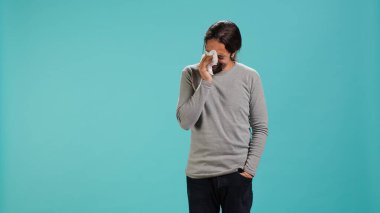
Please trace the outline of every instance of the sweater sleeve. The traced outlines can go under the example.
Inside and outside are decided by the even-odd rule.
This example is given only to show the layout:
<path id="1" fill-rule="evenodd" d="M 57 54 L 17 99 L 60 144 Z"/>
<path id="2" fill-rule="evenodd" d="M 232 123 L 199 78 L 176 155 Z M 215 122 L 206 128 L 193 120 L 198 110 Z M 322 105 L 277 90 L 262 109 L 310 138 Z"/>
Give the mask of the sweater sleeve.
<path id="1" fill-rule="evenodd" d="M 201 80 L 197 88 L 194 90 L 192 86 L 191 74 L 189 68 L 185 67 L 182 72 L 180 83 L 180 92 L 177 104 L 176 113 L 177 120 L 183 129 L 188 130 L 197 122 L 200 116 L 202 111 L 208 95 L 210 91 L 213 86 L 213 82 L 206 81 L 202 79 Z"/>
<path id="2" fill-rule="evenodd" d="M 268 134 L 268 117 L 266 103 L 262 83 L 259 75 L 256 71 L 254 77 L 252 80 L 250 95 L 249 109 L 250 111 L 249 120 L 252 131 L 251 133 L 251 137 L 247 159 L 244 168 L 244 170 L 251 174 L 253 176 L 255 176 L 259 163 L 262 154 L 266 143 L 266 139 Z"/>

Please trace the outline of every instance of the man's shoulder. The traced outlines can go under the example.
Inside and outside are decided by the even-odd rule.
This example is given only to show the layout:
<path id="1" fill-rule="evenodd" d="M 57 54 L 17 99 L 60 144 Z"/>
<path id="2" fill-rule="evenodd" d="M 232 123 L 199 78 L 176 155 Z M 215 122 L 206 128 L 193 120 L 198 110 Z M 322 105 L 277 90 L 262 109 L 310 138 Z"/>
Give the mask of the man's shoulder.
<path id="1" fill-rule="evenodd" d="M 201 77 L 198 71 L 198 67 L 199 63 L 195 63 L 197 64 L 191 64 L 187 65 L 183 68 L 182 73 L 186 78 L 190 80 L 195 91 L 195 88 L 197 88 L 201 80 Z"/>
<path id="2" fill-rule="evenodd" d="M 186 65 L 183 69 L 183 71 L 186 71 L 190 73 L 188 74 L 190 74 L 198 70 L 199 66 L 198 68 L 199 63 L 194 63 L 196 64 L 190 64 Z"/>
<path id="3" fill-rule="evenodd" d="M 182 71 L 182 75 L 183 74 L 189 78 L 191 78 L 195 81 L 198 81 L 195 79 L 200 78 L 200 75 L 198 69 L 199 71 L 199 63 L 194 63 L 196 64 L 189 64 L 185 66 L 184 67 Z"/>
<path id="4" fill-rule="evenodd" d="M 243 63 L 239 62 L 238 61 L 239 70 L 244 73 L 251 76 L 255 77 L 259 77 L 259 72 L 254 68 Z"/>

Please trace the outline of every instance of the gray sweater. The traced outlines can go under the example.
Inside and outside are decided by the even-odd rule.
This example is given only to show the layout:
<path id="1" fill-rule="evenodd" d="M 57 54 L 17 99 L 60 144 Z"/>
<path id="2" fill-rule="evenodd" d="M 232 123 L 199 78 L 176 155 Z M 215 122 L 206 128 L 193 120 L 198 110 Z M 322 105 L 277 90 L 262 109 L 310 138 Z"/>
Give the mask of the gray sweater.
<path id="1" fill-rule="evenodd" d="M 197 64 L 188 65 L 182 70 L 180 85 L 180 92 L 176 112 L 177 120 L 182 128 L 186 130 L 191 129 L 191 142 L 186 171 L 186 175 L 192 178 L 204 178 L 217 176 L 231 173 L 236 171 L 240 168 L 254 176 L 258 167 L 259 161 L 264 149 L 268 132 L 268 119 L 267 110 L 262 83 L 259 75 L 257 71 L 237 61 L 234 66 L 229 70 L 222 71 L 212 76 L 212 82 L 201 79 Z"/>

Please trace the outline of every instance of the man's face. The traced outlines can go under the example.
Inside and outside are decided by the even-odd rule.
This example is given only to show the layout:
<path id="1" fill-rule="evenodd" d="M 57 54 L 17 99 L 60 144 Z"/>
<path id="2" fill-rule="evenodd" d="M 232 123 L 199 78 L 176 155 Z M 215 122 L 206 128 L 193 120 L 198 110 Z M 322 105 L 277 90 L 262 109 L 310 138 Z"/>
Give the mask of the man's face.
<path id="1" fill-rule="evenodd" d="M 208 52 L 215 49 L 218 55 L 218 64 L 213 66 L 212 65 L 213 73 L 217 73 L 223 70 L 227 65 L 228 64 L 232 62 L 230 58 L 230 53 L 225 49 L 225 45 L 222 43 L 221 43 L 215 39 L 209 39 L 211 40 L 207 40 L 205 48 Z"/>

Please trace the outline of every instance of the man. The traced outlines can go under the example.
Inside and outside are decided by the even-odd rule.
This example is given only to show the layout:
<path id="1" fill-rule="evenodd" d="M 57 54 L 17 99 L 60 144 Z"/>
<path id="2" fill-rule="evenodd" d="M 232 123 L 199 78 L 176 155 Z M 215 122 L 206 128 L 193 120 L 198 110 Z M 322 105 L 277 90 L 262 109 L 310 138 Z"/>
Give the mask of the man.
<path id="1" fill-rule="evenodd" d="M 252 179 L 255 175 L 265 145 L 268 132 L 268 119 L 265 99 L 261 80 L 257 71 L 241 63 L 237 62 L 236 55 L 241 46 L 241 36 L 238 27 L 232 21 L 218 21 L 209 28 L 205 35 L 204 44 L 206 51 L 216 50 L 218 57 L 218 64 L 213 66 L 213 76 L 207 70 L 207 65 L 211 63 L 212 56 L 204 55 L 199 63 L 186 66 L 182 72 L 179 97 L 176 112 L 177 119 L 181 127 L 186 130 L 191 129 L 191 146 L 186 170 L 187 192 L 190 213 L 217 213 L 222 207 L 223 213 L 237 212 L 241 213 L 250 212 L 253 200 L 252 185 Z"/>

